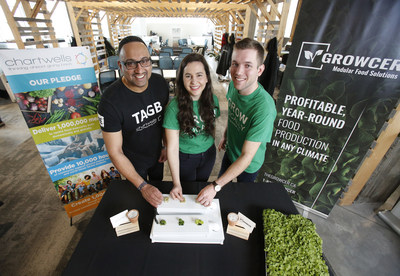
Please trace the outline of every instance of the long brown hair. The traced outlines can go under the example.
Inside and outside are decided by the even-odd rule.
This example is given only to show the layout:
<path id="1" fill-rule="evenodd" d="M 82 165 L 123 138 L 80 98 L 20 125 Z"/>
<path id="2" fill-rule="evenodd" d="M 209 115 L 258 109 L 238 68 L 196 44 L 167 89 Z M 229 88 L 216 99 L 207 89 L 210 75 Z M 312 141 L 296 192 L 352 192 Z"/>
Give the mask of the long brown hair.
<path id="1" fill-rule="evenodd" d="M 178 115 L 178 120 L 181 132 L 187 134 L 191 137 L 197 136 L 193 130 L 196 127 L 194 119 L 193 105 L 193 101 L 189 93 L 184 86 L 183 77 L 183 73 L 184 69 L 189 63 L 198 61 L 202 63 L 208 80 L 204 89 L 198 102 L 199 106 L 199 114 L 204 123 L 204 132 L 215 138 L 215 125 L 214 102 L 212 90 L 212 83 L 209 68 L 207 62 L 203 56 L 197 53 L 193 53 L 186 56 L 182 61 L 178 70 L 176 83 L 178 107 L 179 108 Z"/>

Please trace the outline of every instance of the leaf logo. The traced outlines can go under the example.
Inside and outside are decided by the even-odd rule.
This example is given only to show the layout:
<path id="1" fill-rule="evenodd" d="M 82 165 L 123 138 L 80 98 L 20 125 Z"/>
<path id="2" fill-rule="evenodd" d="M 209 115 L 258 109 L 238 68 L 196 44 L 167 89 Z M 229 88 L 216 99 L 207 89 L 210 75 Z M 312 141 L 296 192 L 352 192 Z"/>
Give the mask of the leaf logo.
<path id="1" fill-rule="evenodd" d="M 308 60 L 312 59 L 310 60 L 313 62 L 316 56 L 322 55 L 323 51 L 324 50 L 319 50 L 313 55 L 314 54 L 310 51 L 306 51 L 308 50 L 304 51 L 305 57 Z"/>

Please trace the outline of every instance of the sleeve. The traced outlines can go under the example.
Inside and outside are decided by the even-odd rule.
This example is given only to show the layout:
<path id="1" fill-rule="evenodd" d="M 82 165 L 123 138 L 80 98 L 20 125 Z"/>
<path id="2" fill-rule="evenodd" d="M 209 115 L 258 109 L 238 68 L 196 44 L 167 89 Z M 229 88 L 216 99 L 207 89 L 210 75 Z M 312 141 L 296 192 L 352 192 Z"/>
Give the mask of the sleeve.
<path id="1" fill-rule="evenodd" d="M 258 110 L 255 114 L 249 130 L 246 136 L 246 140 L 256 142 L 270 142 L 271 140 L 274 124 L 275 119 L 277 114 L 276 109 L 274 104 L 272 105 L 261 105 L 256 109 Z"/>
<path id="2" fill-rule="evenodd" d="M 177 117 L 178 110 L 177 103 L 176 99 L 174 99 L 167 105 L 166 110 L 164 116 L 163 127 L 167 129 L 179 130 L 180 128 L 179 123 Z"/>
<path id="3" fill-rule="evenodd" d="M 121 130 L 122 128 L 122 121 L 119 115 L 119 113 L 112 103 L 110 103 L 107 99 L 103 97 L 100 102 L 98 109 L 98 116 L 100 125 L 102 130 L 106 132 L 117 132 Z"/>

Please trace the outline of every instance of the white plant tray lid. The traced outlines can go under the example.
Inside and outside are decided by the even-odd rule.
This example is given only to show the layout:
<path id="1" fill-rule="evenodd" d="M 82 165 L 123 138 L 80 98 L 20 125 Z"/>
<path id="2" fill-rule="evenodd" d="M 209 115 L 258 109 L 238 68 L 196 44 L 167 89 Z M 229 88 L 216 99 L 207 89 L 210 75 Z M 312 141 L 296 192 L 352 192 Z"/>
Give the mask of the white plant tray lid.
<path id="1" fill-rule="evenodd" d="M 158 214 L 165 214 L 172 213 L 176 214 L 180 213 L 187 214 L 202 214 L 208 212 L 206 211 L 210 209 L 210 207 L 206 207 L 197 202 L 196 203 L 196 199 L 197 195 L 182 195 L 185 199 L 184 203 L 179 201 L 178 199 L 174 200 L 167 194 L 163 194 L 163 202 L 158 206 L 157 210 Z"/>

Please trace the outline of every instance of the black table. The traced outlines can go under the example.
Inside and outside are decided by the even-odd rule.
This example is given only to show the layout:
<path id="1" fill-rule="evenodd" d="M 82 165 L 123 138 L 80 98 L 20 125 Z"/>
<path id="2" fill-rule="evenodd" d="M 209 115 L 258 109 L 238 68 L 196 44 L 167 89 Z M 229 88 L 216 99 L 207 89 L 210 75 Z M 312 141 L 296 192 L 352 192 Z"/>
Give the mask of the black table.
<path id="1" fill-rule="evenodd" d="M 297 214 L 297 210 L 283 186 L 277 183 L 231 183 L 223 188 L 216 196 L 219 198 L 225 238 L 223 245 L 209 244 L 181 244 L 151 243 L 150 234 L 154 212 L 154 208 L 144 200 L 134 186 L 127 181 L 113 181 L 109 187 L 94 214 L 87 228 L 69 262 L 63 275 L 143 275 L 147 276 L 156 275 L 188 275 L 192 276 L 201 275 L 209 276 L 216 275 L 231 275 L 246 276 L 265 275 L 265 263 L 262 215 L 263 209 L 272 208 L 287 214 Z M 140 231 L 123 236 L 117 237 L 108 218 L 127 209 L 138 209 L 140 213 L 139 219 Z M 241 212 L 257 224 L 248 241 L 226 234 L 228 212 Z M 183 194 L 197 194 L 205 184 L 201 183 L 183 183 Z M 154 183 L 164 193 L 169 193 L 172 186 L 171 182 Z"/>

